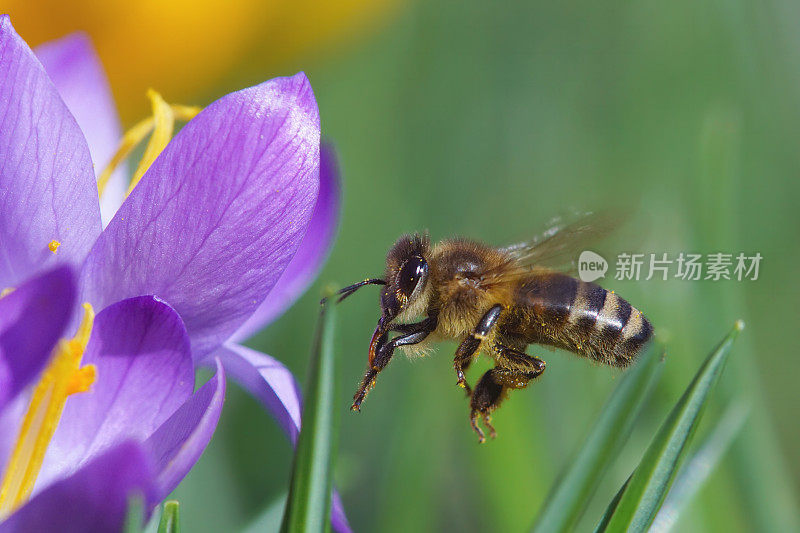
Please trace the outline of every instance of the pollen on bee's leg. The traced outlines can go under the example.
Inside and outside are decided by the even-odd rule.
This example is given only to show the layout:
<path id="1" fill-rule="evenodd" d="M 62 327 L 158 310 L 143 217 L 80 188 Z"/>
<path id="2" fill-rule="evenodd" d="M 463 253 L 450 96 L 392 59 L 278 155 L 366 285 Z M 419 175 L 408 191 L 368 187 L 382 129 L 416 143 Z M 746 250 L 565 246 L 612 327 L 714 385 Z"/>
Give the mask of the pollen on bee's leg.
<path id="1" fill-rule="evenodd" d="M 61 244 L 60 242 L 54 239 L 50 241 L 48 245 L 48 249 L 53 253 L 55 254 L 60 246 Z"/>

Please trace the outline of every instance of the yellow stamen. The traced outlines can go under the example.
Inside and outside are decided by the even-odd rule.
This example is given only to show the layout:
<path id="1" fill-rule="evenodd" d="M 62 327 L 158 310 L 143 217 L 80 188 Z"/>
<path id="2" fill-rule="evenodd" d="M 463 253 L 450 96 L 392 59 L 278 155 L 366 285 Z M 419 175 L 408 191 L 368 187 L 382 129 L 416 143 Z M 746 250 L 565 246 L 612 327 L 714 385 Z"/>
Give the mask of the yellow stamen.
<path id="1" fill-rule="evenodd" d="M 202 111 L 202 108 L 197 106 L 190 106 L 174 104 L 170 106 L 176 120 L 188 121 L 194 118 L 198 114 Z"/>
<path id="2" fill-rule="evenodd" d="M 119 147 L 109 163 L 104 169 L 98 178 L 98 191 L 101 198 L 113 173 L 122 162 L 129 157 L 131 153 L 155 128 L 158 133 L 158 122 L 161 115 L 162 127 L 166 125 L 165 116 L 171 113 L 173 126 L 175 120 L 189 121 L 203 109 L 195 106 L 175 105 L 167 105 L 169 112 L 164 108 L 165 103 L 158 93 L 152 90 L 147 93 L 151 101 L 154 115 L 139 122 L 124 134 Z M 171 124 L 166 141 L 157 141 L 161 146 L 138 177 L 134 180 L 137 184 L 141 177 L 169 140 L 173 128 Z M 147 150 L 145 156 L 137 169 L 137 174 L 147 158 Z M 136 184 L 132 181 L 127 194 L 131 191 Z M 153 142 L 151 138 L 148 150 Z"/>
<path id="3" fill-rule="evenodd" d="M 84 306 L 84 315 L 76 335 L 71 339 L 60 340 L 49 363 L 34 390 L 15 445 L 0 485 L 0 520 L 22 505 L 30 495 L 43 462 L 46 450 L 60 420 L 67 398 L 74 393 L 87 392 L 96 379 L 96 370 L 95 365 L 79 366 L 89 340 L 94 320 L 93 308 L 87 302 Z"/>
<path id="4" fill-rule="evenodd" d="M 154 119 L 150 117 L 139 122 L 124 134 L 119 147 L 109 163 L 100 175 L 98 179 L 98 191 L 101 198 L 109 181 L 114 171 L 119 165 L 123 161 L 127 158 L 136 146 L 152 131 L 154 124 Z"/>
<path id="5" fill-rule="evenodd" d="M 174 115 L 171 108 L 156 91 L 151 89 L 147 91 L 151 102 L 155 126 L 153 132 L 139 164 L 134 173 L 127 191 L 126 196 L 130 193 L 150 166 L 155 160 L 171 139 L 174 127 Z"/>
<path id="6" fill-rule="evenodd" d="M 48 248 L 52 253 L 56 253 L 58 249 L 61 244 L 59 241 L 55 240 L 51 240 L 49 244 L 48 243 Z"/>
<path id="7" fill-rule="evenodd" d="M 6 287 L 0 291 L 0 298 L 2 298 L 14 291 L 16 289 L 13 287 Z"/>

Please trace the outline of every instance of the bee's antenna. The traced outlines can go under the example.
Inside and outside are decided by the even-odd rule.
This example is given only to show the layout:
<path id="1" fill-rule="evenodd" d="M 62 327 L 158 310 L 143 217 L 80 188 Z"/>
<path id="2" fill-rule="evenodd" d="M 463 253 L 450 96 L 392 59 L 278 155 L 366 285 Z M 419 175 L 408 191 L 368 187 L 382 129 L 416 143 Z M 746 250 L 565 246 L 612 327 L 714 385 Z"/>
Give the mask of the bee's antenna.
<path id="1" fill-rule="evenodd" d="M 356 292 L 361 287 L 372 284 L 377 285 L 385 285 L 387 281 L 377 278 L 372 278 L 357 283 L 344 288 L 333 294 L 336 295 L 341 295 L 336 302 L 337 304 L 341 302 L 346 298 Z M 327 304 L 328 297 L 324 297 L 320 302 L 321 306 Z"/>

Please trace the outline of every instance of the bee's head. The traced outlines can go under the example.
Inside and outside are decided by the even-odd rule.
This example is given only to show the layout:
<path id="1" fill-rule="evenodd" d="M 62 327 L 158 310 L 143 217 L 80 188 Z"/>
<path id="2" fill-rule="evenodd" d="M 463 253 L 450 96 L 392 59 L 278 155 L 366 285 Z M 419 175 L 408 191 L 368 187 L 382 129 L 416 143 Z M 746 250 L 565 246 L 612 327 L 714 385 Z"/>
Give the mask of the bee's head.
<path id="1" fill-rule="evenodd" d="M 371 339 L 369 353 L 369 363 L 372 364 L 377 352 L 386 341 L 392 322 L 399 316 L 405 313 L 411 316 L 421 313 L 430 294 L 426 289 L 428 278 L 428 263 L 426 258 L 430 245 L 428 235 L 415 234 L 401 236 L 387 254 L 385 278 L 385 285 L 380 295 L 381 316 Z"/>
<path id="2" fill-rule="evenodd" d="M 430 244 L 428 234 L 413 234 L 400 237 L 387 253 L 385 278 L 386 284 L 381 292 L 380 301 L 383 321 L 388 324 L 403 312 L 411 310 L 416 307 L 425 291 L 428 279 L 428 263 L 426 258 L 429 252 Z M 423 310 L 420 309 L 410 314 L 417 314 Z"/>
<path id="3" fill-rule="evenodd" d="M 387 254 L 385 279 L 374 278 L 365 280 L 341 289 L 337 303 L 352 295 L 360 288 L 367 285 L 385 285 L 380 295 L 381 315 L 370 343 L 369 362 L 372 363 L 379 348 L 386 343 L 393 321 L 398 318 L 411 318 L 424 312 L 431 295 L 430 284 L 427 283 L 429 270 L 427 257 L 431 248 L 428 234 L 405 235 L 398 239 Z M 328 298 L 324 298 L 320 303 L 325 304 Z"/>

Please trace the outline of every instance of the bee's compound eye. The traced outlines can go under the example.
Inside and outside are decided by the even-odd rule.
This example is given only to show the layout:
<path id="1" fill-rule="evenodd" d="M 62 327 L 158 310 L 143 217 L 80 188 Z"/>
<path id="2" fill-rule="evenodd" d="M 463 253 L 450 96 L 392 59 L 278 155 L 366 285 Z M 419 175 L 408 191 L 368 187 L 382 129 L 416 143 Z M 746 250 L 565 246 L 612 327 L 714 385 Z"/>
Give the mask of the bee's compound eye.
<path id="1" fill-rule="evenodd" d="M 421 256 L 414 256 L 405 262 L 400 269 L 397 280 L 399 290 L 406 296 L 410 297 L 419 282 L 425 275 L 427 271 L 427 262 Z"/>

